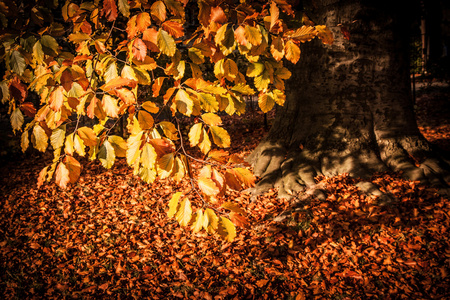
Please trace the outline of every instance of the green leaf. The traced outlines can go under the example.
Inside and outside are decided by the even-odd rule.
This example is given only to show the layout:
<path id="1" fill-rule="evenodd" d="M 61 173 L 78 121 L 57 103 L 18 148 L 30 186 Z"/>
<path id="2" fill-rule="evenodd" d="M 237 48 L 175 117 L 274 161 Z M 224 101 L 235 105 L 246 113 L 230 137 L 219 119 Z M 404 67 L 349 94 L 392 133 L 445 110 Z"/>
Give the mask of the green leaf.
<path id="1" fill-rule="evenodd" d="M 220 220 L 218 226 L 218 232 L 226 241 L 231 242 L 233 241 L 236 236 L 236 229 L 233 223 L 228 219 L 222 216 L 221 215 Z"/>
<path id="2" fill-rule="evenodd" d="M 59 50 L 59 46 L 56 40 L 51 36 L 47 35 L 43 35 L 41 38 L 40 42 L 42 46 L 43 52 L 48 55 L 52 56 L 56 56 L 58 54 Z"/>
<path id="3" fill-rule="evenodd" d="M 115 154 L 114 148 L 108 140 L 107 141 L 106 139 L 100 148 L 98 153 L 98 157 L 104 168 L 109 169 L 114 165 L 116 155 Z"/>
<path id="4" fill-rule="evenodd" d="M 38 150 L 44 153 L 48 145 L 48 137 L 45 132 L 45 131 L 39 124 L 35 124 L 34 128 L 33 129 L 32 140 L 34 147 Z"/>
<path id="5" fill-rule="evenodd" d="M 180 205 L 180 207 L 177 213 L 176 214 L 176 218 L 180 225 L 183 226 L 187 226 L 189 223 L 191 219 L 192 215 L 192 211 L 190 202 L 188 198 L 184 198 L 181 202 Z"/>
<path id="6" fill-rule="evenodd" d="M 175 54 L 176 50 L 176 45 L 174 39 L 165 31 L 161 29 L 159 29 L 157 37 L 157 45 L 161 52 L 166 55 L 171 57 Z"/>
<path id="7" fill-rule="evenodd" d="M 216 126 L 212 126 L 210 127 L 214 143 L 218 146 L 224 148 L 226 148 L 230 146 L 230 137 L 227 131 L 224 129 L 220 127 Z"/>
<path id="8" fill-rule="evenodd" d="M 24 72 L 26 67 L 26 63 L 24 58 L 20 52 L 16 50 L 14 50 L 11 55 L 10 60 L 10 66 L 13 71 L 14 72 L 20 76 L 23 75 L 23 71 Z"/>
<path id="9" fill-rule="evenodd" d="M 24 117 L 20 109 L 18 108 L 16 108 L 11 114 L 10 118 L 12 129 L 13 127 L 13 131 L 20 131 L 22 126 L 24 122 Z"/>
<path id="10" fill-rule="evenodd" d="M 167 214 L 169 218 L 173 217 L 178 210 L 178 205 L 180 197 L 181 199 L 182 193 L 183 192 L 176 192 L 172 197 L 168 204 L 169 208 Z"/>
<path id="11" fill-rule="evenodd" d="M 53 131 L 50 137 L 50 142 L 52 146 L 55 150 L 62 147 L 64 145 L 66 130 L 66 125 L 63 125 L 53 130 Z"/>

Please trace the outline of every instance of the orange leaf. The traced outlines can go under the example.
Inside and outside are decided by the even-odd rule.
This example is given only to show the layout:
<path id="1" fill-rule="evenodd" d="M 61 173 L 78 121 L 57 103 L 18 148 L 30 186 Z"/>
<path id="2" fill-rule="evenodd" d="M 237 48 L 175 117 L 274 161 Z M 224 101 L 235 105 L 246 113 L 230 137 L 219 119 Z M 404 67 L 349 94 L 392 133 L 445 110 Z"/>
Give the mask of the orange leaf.
<path id="1" fill-rule="evenodd" d="M 128 89 L 124 88 L 120 88 L 115 90 L 118 97 L 127 105 L 131 105 L 135 103 L 136 103 L 136 99 L 134 93 Z"/>
<path id="2" fill-rule="evenodd" d="M 151 12 L 152 16 L 161 22 L 164 22 L 166 18 L 167 13 L 165 4 L 161 1 L 157 1 L 151 5 Z"/>
<path id="3" fill-rule="evenodd" d="M 25 102 L 20 105 L 21 110 L 28 116 L 32 118 L 35 116 L 36 112 L 36 108 L 34 107 L 33 103 L 29 102 Z"/>
<path id="4" fill-rule="evenodd" d="M 116 5 L 115 0 L 104 0 L 103 4 L 103 8 L 101 12 L 102 15 L 106 16 L 108 21 L 113 21 L 117 18 L 118 14 L 117 6 Z"/>
<path id="5" fill-rule="evenodd" d="M 141 39 L 137 38 L 133 41 L 133 46 L 132 50 L 133 56 L 137 59 L 141 61 L 144 61 L 147 53 L 147 47 L 146 45 Z"/>
<path id="6" fill-rule="evenodd" d="M 249 223 L 246 217 L 238 213 L 232 211 L 229 215 L 231 221 L 236 225 L 243 228 L 247 228 L 249 227 Z"/>
<path id="7" fill-rule="evenodd" d="M 9 87 L 10 93 L 11 96 L 16 100 L 20 102 L 23 102 L 27 96 L 27 89 L 26 85 L 23 84 L 18 77 L 14 77 L 14 78 L 11 82 Z"/>
<path id="8" fill-rule="evenodd" d="M 333 35 L 329 28 L 324 25 L 318 25 L 315 27 L 318 32 L 318 36 L 322 41 L 325 44 L 332 45 L 334 40 Z"/>
<path id="9" fill-rule="evenodd" d="M 126 31 L 128 35 L 128 39 L 130 40 L 135 37 L 138 31 L 136 24 L 136 22 L 137 16 L 135 15 L 128 20 L 127 24 Z"/>
<path id="10" fill-rule="evenodd" d="M 106 83 L 102 86 L 100 88 L 105 91 L 108 92 L 117 88 L 125 86 L 132 88 L 133 88 L 136 86 L 137 82 L 134 80 L 133 80 L 126 78 L 119 77 L 115 78 Z"/>
<path id="11" fill-rule="evenodd" d="M 270 7 L 270 30 L 272 29 L 278 20 L 279 18 L 279 10 L 275 2 L 276 1 L 272 1 Z"/>
<path id="12" fill-rule="evenodd" d="M 210 18 L 211 22 L 215 22 L 217 23 L 224 24 L 226 21 L 227 23 L 227 17 L 224 12 L 222 8 L 219 6 L 215 7 L 212 7 L 211 10 Z"/>
<path id="13" fill-rule="evenodd" d="M 81 166 L 79 162 L 74 158 L 71 156 L 67 155 L 64 160 L 64 162 L 69 172 L 69 179 L 70 183 L 75 183 L 78 179 L 80 175 L 81 171 Z"/>
<path id="14" fill-rule="evenodd" d="M 208 178 L 203 177 L 199 177 L 201 178 L 198 178 L 198 184 L 200 189 L 204 194 L 208 196 L 212 196 L 217 195 L 220 191 L 219 187 L 217 186 L 213 180 Z"/>
<path id="15" fill-rule="evenodd" d="M 151 21 L 150 16 L 147 12 L 143 12 L 139 14 L 136 19 L 136 27 L 138 31 L 143 32 L 151 25 Z"/>
<path id="16" fill-rule="evenodd" d="M 69 172 L 64 163 L 60 162 L 58 165 L 58 166 L 55 173 L 55 181 L 58 185 L 60 188 L 65 189 L 70 181 L 69 174 Z"/>
<path id="17" fill-rule="evenodd" d="M 166 77 L 158 77 L 154 82 L 152 86 L 152 90 L 153 92 L 152 96 L 155 97 L 159 96 L 160 90 Z"/>
<path id="18" fill-rule="evenodd" d="M 92 128 L 90 128 L 85 126 L 80 128 L 79 128 L 77 132 L 80 137 L 83 141 L 86 146 L 96 146 L 97 144 L 97 137 L 95 133 Z"/>
<path id="19" fill-rule="evenodd" d="M 183 25 L 177 22 L 173 21 L 167 21 L 162 24 L 162 28 L 175 38 L 178 38 L 184 36 L 183 27 Z"/>
<path id="20" fill-rule="evenodd" d="M 154 52 L 158 52 L 160 51 L 157 45 L 157 41 L 158 31 L 152 28 L 149 28 L 143 32 L 143 34 L 142 38 L 148 49 Z"/>
<path id="21" fill-rule="evenodd" d="M 270 49 L 270 51 L 272 55 L 275 60 L 280 61 L 284 56 L 285 52 L 284 47 L 284 43 L 282 38 L 277 36 L 272 39 L 272 43 Z"/>
<path id="22" fill-rule="evenodd" d="M 49 102 L 49 106 L 52 110 L 57 111 L 59 111 L 61 108 L 63 104 L 64 100 L 64 96 L 63 92 L 64 88 L 62 86 L 58 86 L 50 95 Z"/>
<path id="23" fill-rule="evenodd" d="M 64 70 L 61 76 L 60 81 L 61 84 L 67 92 L 71 89 L 72 85 L 74 80 L 71 72 L 69 72 L 71 71 L 67 69 L 65 70 Z"/>
<path id="24" fill-rule="evenodd" d="M 246 38 L 245 37 L 245 30 L 243 26 L 239 26 L 234 32 L 236 42 L 237 40 L 238 42 L 238 43 L 242 45 L 246 45 L 248 42 Z"/>

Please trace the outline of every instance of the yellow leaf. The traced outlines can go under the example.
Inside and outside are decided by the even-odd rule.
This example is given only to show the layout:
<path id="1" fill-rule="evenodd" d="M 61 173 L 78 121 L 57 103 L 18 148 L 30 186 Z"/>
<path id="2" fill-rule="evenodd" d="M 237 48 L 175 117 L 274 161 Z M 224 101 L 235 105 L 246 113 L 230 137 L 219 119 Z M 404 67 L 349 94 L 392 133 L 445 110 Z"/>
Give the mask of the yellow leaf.
<path id="1" fill-rule="evenodd" d="M 231 242 L 233 241 L 236 236 L 236 229 L 233 223 L 228 219 L 222 216 L 221 215 L 220 220 L 218 226 L 218 232 L 226 241 Z"/>
<path id="2" fill-rule="evenodd" d="M 205 129 L 203 128 L 200 140 L 198 144 L 198 146 L 203 154 L 207 154 L 210 151 L 211 147 L 211 142 Z"/>
<path id="3" fill-rule="evenodd" d="M 237 75 L 239 72 L 237 64 L 234 61 L 230 59 L 226 59 L 223 64 L 223 68 L 224 76 L 225 78 L 231 81 L 233 81 L 235 80 Z"/>
<path id="4" fill-rule="evenodd" d="M 29 136 L 28 138 L 29 134 L 28 131 L 24 131 L 21 136 L 21 146 L 22 152 L 25 152 L 27 149 L 29 145 Z"/>
<path id="5" fill-rule="evenodd" d="M 247 41 L 251 43 L 252 45 L 257 46 L 261 44 L 262 40 L 262 35 L 259 29 L 255 27 L 247 25 L 246 24 L 244 35 Z"/>
<path id="6" fill-rule="evenodd" d="M 220 125 L 222 124 L 222 120 L 221 120 L 220 116 L 217 115 L 213 113 L 206 113 L 202 115 L 203 122 L 204 121 L 207 125 L 214 126 Z"/>
<path id="7" fill-rule="evenodd" d="M 197 48 L 192 47 L 188 49 L 188 55 L 194 64 L 201 64 L 205 62 L 204 55 L 203 55 L 201 50 Z"/>
<path id="8" fill-rule="evenodd" d="M 231 170 L 238 180 L 239 179 L 246 187 L 250 187 L 254 186 L 256 179 L 252 172 L 251 173 L 248 169 L 242 168 L 235 168 Z"/>
<path id="9" fill-rule="evenodd" d="M 277 69 L 274 74 L 278 77 L 285 80 L 290 78 L 291 77 L 291 73 L 287 68 L 283 67 L 278 69 Z M 286 56 L 287 58 L 287 54 L 286 52 Z"/>
<path id="10" fill-rule="evenodd" d="M 212 209 L 208 208 L 205 211 L 203 218 L 203 227 L 208 233 L 212 233 L 216 231 L 218 227 L 218 222 L 219 220 L 217 216 Z"/>
<path id="11" fill-rule="evenodd" d="M 105 94 L 104 95 L 102 99 L 102 107 L 108 117 L 114 118 L 118 118 L 119 107 L 117 105 L 117 99 L 110 96 L 111 95 Z"/>
<path id="12" fill-rule="evenodd" d="M 77 133 L 83 141 L 86 146 L 96 146 L 97 144 L 97 137 L 95 133 L 92 128 L 90 128 L 85 126 L 78 129 Z"/>
<path id="13" fill-rule="evenodd" d="M 80 43 L 82 42 L 90 39 L 90 35 L 89 35 L 85 33 L 77 32 L 79 33 L 73 33 L 68 36 L 69 41 L 73 42 L 74 43 Z"/>
<path id="14" fill-rule="evenodd" d="M 35 124 L 33 128 L 32 140 L 34 147 L 38 150 L 44 153 L 48 145 L 48 137 L 44 130 L 39 124 Z"/>
<path id="15" fill-rule="evenodd" d="M 172 197 L 168 204 L 169 208 L 167 214 L 169 218 L 173 217 L 178 210 L 178 205 L 180 197 L 181 199 L 182 193 L 183 192 L 176 192 Z"/>
<path id="16" fill-rule="evenodd" d="M 60 188 L 65 189 L 70 181 L 69 174 L 69 172 L 64 163 L 60 162 L 58 165 L 58 166 L 55 173 L 55 181 Z"/>
<path id="17" fill-rule="evenodd" d="M 116 157 L 126 157 L 126 154 L 127 144 L 122 137 L 113 135 L 112 136 L 108 136 L 108 139 L 114 149 Z"/>
<path id="18" fill-rule="evenodd" d="M 140 160 L 141 164 L 144 168 L 151 169 L 153 169 L 155 165 L 157 158 L 157 154 L 154 148 L 151 144 L 147 143 L 145 143 L 144 147 L 143 147 Z"/>
<path id="19" fill-rule="evenodd" d="M 174 163 L 174 153 L 168 153 L 160 158 L 158 161 L 158 167 L 162 170 L 169 174 L 172 170 Z"/>
<path id="20" fill-rule="evenodd" d="M 74 147 L 74 134 L 72 133 L 66 137 L 65 143 L 65 147 L 64 152 L 69 155 L 73 155 Z"/>
<path id="21" fill-rule="evenodd" d="M 220 190 L 219 188 L 212 179 L 203 177 L 199 177 L 198 180 L 198 185 L 200 189 L 205 195 L 210 196 L 214 196 L 218 194 L 219 194 Z"/>
<path id="22" fill-rule="evenodd" d="M 54 150 L 62 147 L 64 144 L 66 130 L 66 126 L 64 125 L 60 127 L 55 129 L 54 129 L 50 137 L 50 142 Z"/>
<path id="23" fill-rule="evenodd" d="M 265 67 L 263 63 L 256 62 L 254 63 L 250 63 L 247 68 L 246 75 L 250 77 L 255 77 L 261 75 L 262 73 L 265 69 Z"/>
<path id="24" fill-rule="evenodd" d="M 18 108 L 16 108 L 11 114 L 10 118 L 12 129 L 13 127 L 13 131 L 20 131 L 22 126 L 24 122 L 24 117 L 20 109 Z"/>
<path id="25" fill-rule="evenodd" d="M 148 184 L 149 184 L 153 183 L 156 179 L 157 174 L 155 170 L 156 169 L 152 169 L 142 168 L 139 171 L 139 175 L 142 180 Z"/>
<path id="26" fill-rule="evenodd" d="M 166 121 L 163 121 L 158 124 L 161 128 L 166 136 L 168 138 L 171 140 L 178 140 L 178 132 L 174 124 L 170 122 Z"/>
<path id="27" fill-rule="evenodd" d="M 227 131 L 224 129 L 220 127 L 216 126 L 212 126 L 210 127 L 214 143 L 218 146 L 222 148 L 228 148 L 230 145 L 230 137 Z"/>
<path id="28" fill-rule="evenodd" d="M 294 39 L 301 42 L 302 43 L 307 42 L 311 40 L 316 37 L 318 33 L 315 27 L 307 25 L 304 25 L 300 28 L 299 28 L 293 32 L 290 32 L 286 33 L 286 36 Z"/>
<path id="29" fill-rule="evenodd" d="M 138 15 L 137 14 L 136 23 L 136 27 L 140 32 L 144 32 L 151 24 L 151 21 L 150 16 L 147 12 L 143 12 Z"/>
<path id="30" fill-rule="evenodd" d="M 115 152 L 113 147 L 109 141 L 105 140 L 100 148 L 98 153 L 98 157 L 104 168 L 109 169 L 114 165 L 115 159 Z"/>
<path id="31" fill-rule="evenodd" d="M 130 136 L 127 141 L 127 152 L 126 150 L 127 163 L 128 165 L 133 166 L 140 154 L 140 147 L 142 143 L 141 139 L 143 134 L 143 130 L 138 132 L 131 135 Z"/>
<path id="32" fill-rule="evenodd" d="M 130 5 L 128 4 L 128 0 L 118 0 L 118 6 L 119 10 L 122 14 L 124 16 L 128 18 L 130 14 L 129 8 L 130 10 Z"/>
<path id="33" fill-rule="evenodd" d="M 156 113 L 160 110 L 159 109 L 154 102 L 150 101 L 147 101 L 142 104 L 142 108 L 143 108 L 150 113 Z"/>
<path id="34" fill-rule="evenodd" d="M 135 73 L 132 67 L 128 65 L 125 65 L 122 70 L 121 73 L 121 78 L 128 79 L 134 81 L 138 81 Z"/>
<path id="35" fill-rule="evenodd" d="M 196 123 L 198 124 L 194 124 L 191 128 L 188 135 L 189 136 L 190 146 L 193 147 L 197 145 L 200 141 L 203 126 L 202 123 Z"/>
<path id="36" fill-rule="evenodd" d="M 273 96 L 274 100 L 278 105 L 283 106 L 286 99 L 286 95 L 281 91 L 277 89 L 273 90 Z"/>
<path id="37" fill-rule="evenodd" d="M 198 93 L 198 99 L 199 99 L 203 110 L 209 112 L 217 112 L 219 109 L 219 104 L 216 98 L 212 95 L 205 93 Z"/>
<path id="38" fill-rule="evenodd" d="M 190 202 L 188 198 L 184 198 L 181 202 L 180 205 L 180 207 L 177 213 L 176 214 L 176 218 L 180 225 L 183 226 L 187 226 L 189 223 L 191 219 L 192 215 L 192 211 Z"/>
<path id="39" fill-rule="evenodd" d="M 333 35 L 329 28 L 324 25 L 316 25 L 315 27 L 318 32 L 318 36 L 322 41 L 325 44 L 332 45 L 334 40 Z"/>
<path id="40" fill-rule="evenodd" d="M 175 96 L 176 106 L 178 111 L 183 114 L 187 116 L 189 116 L 192 114 L 194 106 L 194 102 L 186 91 L 182 89 L 178 89 L 177 93 Z"/>
<path id="41" fill-rule="evenodd" d="M 285 47 L 285 53 L 286 59 L 295 64 L 296 63 L 297 63 L 300 57 L 301 51 L 299 47 L 293 42 L 290 40 L 286 42 Z"/>
<path id="42" fill-rule="evenodd" d="M 203 221 L 204 223 L 203 216 L 203 210 L 201 209 L 199 209 L 196 214 L 196 217 L 194 222 L 191 228 L 194 234 L 200 231 L 203 227 Z"/>
<path id="43" fill-rule="evenodd" d="M 263 93 L 259 95 L 258 100 L 259 107 L 261 108 L 262 112 L 266 113 L 270 111 L 273 107 L 275 104 L 274 100 L 272 96 L 272 93 Z"/>
<path id="44" fill-rule="evenodd" d="M 254 82 L 255 86 L 259 91 L 263 91 L 267 89 L 269 85 L 270 81 L 270 75 L 269 71 L 265 69 L 262 73 L 261 75 L 255 77 Z"/>
<path id="45" fill-rule="evenodd" d="M 160 22 L 164 22 L 166 18 L 167 13 L 166 11 L 166 7 L 162 1 L 157 1 L 151 5 L 151 12 L 152 16 L 158 20 Z"/>
<path id="46" fill-rule="evenodd" d="M 85 156 L 85 146 L 83 141 L 79 135 L 74 135 L 74 142 L 73 144 L 75 152 L 79 154 L 81 156 Z"/>
<path id="47" fill-rule="evenodd" d="M 54 89 L 50 95 L 49 102 L 49 106 L 52 110 L 57 111 L 59 111 L 61 108 L 63 104 L 64 100 L 64 96 L 63 92 L 64 90 L 63 86 L 59 86 L 55 90 Z"/>
<path id="48" fill-rule="evenodd" d="M 171 57 L 175 54 L 176 50 L 176 45 L 174 40 L 165 30 L 159 29 L 157 37 L 157 43 L 158 47 L 161 51 L 164 54 Z"/>

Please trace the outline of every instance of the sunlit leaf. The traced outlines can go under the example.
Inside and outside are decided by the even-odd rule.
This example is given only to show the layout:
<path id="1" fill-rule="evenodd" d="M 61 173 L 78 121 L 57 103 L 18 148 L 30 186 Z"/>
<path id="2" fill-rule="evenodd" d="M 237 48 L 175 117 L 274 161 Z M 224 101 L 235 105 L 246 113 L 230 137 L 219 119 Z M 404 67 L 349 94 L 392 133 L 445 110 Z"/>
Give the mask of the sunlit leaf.
<path id="1" fill-rule="evenodd" d="M 108 21 L 113 21 L 117 18 L 118 14 L 117 7 L 115 1 L 116 0 L 104 0 L 103 4 L 102 13 L 102 14 L 106 16 Z"/>
<path id="2" fill-rule="evenodd" d="M 218 225 L 218 232 L 226 241 L 231 242 L 233 241 L 236 236 L 236 230 L 234 224 L 228 219 L 222 216 L 221 215 Z"/>
<path id="3" fill-rule="evenodd" d="M 144 146 L 142 149 L 140 161 L 142 166 L 145 168 L 151 169 L 155 166 L 157 158 L 157 154 L 154 148 L 151 144 L 147 143 L 146 142 Z"/>
<path id="4" fill-rule="evenodd" d="M 162 28 L 175 38 L 179 38 L 183 36 L 184 36 L 183 28 L 183 24 L 178 22 L 172 21 L 166 21 L 162 24 Z"/>
<path id="5" fill-rule="evenodd" d="M 160 29 L 158 32 L 157 39 L 157 44 L 162 53 L 170 57 L 174 55 L 176 50 L 176 45 L 174 39 L 164 30 Z"/>
<path id="6" fill-rule="evenodd" d="M 198 124 L 194 124 L 191 128 L 188 135 L 189 136 L 190 146 L 193 147 L 197 145 L 200 141 L 201 136 L 202 132 L 202 123 L 196 123 Z"/>
<path id="7" fill-rule="evenodd" d="M 115 159 L 115 152 L 113 147 L 109 141 L 105 140 L 102 145 L 101 145 L 98 153 L 98 157 L 104 168 L 109 169 L 114 165 Z"/>
<path id="8" fill-rule="evenodd" d="M 315 27 L 307 25 L 305 25 L 300 28 L 296 29 L 295 31 L 286 33 L 286 37 L 287 36 L 296 40 L 302 43 L 309 41 L 317 36 L 318 33 Z"/>
<path id="9" fill-rule="evenodd" d="M 51 135 L 50 138 L 50 142 L 54 150 L 62 147 L 64 145 L 66 130 L 66 126 L 64 125 L 62 126 L 57 128 L 53 130 Z"/>
<path id="10" fill-rule="evenodd" d="M 18 108 L 17 108 L 11 113 L 10 118 L 10 120 L 13 131 L 20 131 L 24 122 L 24 117 L 20 109 Z"/>
<path id="11" fill-rule="evenodd" d="M 125 140 L 122 137 L 114 135 L 112 135 L 107 137 L 114 149 L 116 157 L 126 157 L 127 144 Z"/>
<path id="12" fill-rule="evenodd" d="M 274 107 L 275 103 L 272 93 L 263 93 L 259 95 L 258 100 L 259 107 L 261 108 L 262 112 L 266 113 L 268 112 Z"/>
<path id="13" fill-rule="evenodd" d="M 187 92 L 183 89 L 178 89 L 177 93 L 175 96 L 176 106 L 178 111 L 183 114 L 187 116 L 191 115 L 193 111 L 194 102 L 193 101 Z"/>
<path id="14" fill-rule="evenodd" d="M 218 226 L 219 219 L 213 210 L 209 208 L 207 208 L 203 216 L 203 228 L 209 233 L 213 233 L 217 230 Z"/>
<path id="15" fill-rule="evenodd" d="M 135 161 L 136 161 L 140 154 L 140 147 L 142 143 L 141 139 L 143 134 L 143 131 L 136 132 L 138 133 L 133 134 L 128 138 L 127 143 L 127 148 L 126 152 L 127 164 L 131 166 L 134 165 Z"/>
<path id="16" fill-rule="evenodd" d="M 209 178 L 201 177 L 199 177 L 198 180 L 198 185 L 200 189 L 205 195 L 210 196 L 214 196 L 218 194 L 219 194 L 220 190 L 218 186 L 216 185 L 214 181 Z"/>
<path id="17" fill-rule="evenodd" d="M 261 44 L 262 40 L 262 35 L 259 29 L 255 27 L 247 25 L 245 27 L 244 35 L 247 41 L 251 43 L 252 45 L 257 46 Z"/>
<path id="18" fill-rule="evenodd" d="M 151 24 L 151 21 L 150 16 L 147 12 L 143 12 L 139 14 L 138 13 L 136 20 L 136 27 L 140 32 L 144 32 Z"/>
<path id="19" fill-rule="evenodd" d="M 297 63 L 300 57 L 300 53 L 301 53 L 300 49 L 295 43 L 290 40 L 286 42 L 285 47 L 285 53 L 286 59 L 295 64 L 296 63 Z"/>
<path id="20" fill-rule="evenodd" d="M 36 149 L 44 153 L 48 145 L 48 137 L 44 130 L 39 124 L 35 124 L 33 128 L 32 139 L 33 144 Z"/>
<path id="21" fill-rule="evenodd" d="M 157 1 L 153 3 L 151 7 L 151 13 L 153 17 L 157 19 L 161 23 L 165 21 L 167 13 L 165 4 L 161 1 Z"/>
<path id="22" fill-rule="evenodd" d="M 222 204 L 221 207 L 237 213 L 239 213 L 243 215 L 246 215 L 246 213 L 238 204 L 231 202 L 226 202 Z"/>
<path id="23" fill-rule="evenodd" d="M 228 148 L 230 145 L 230 137 L 227 131 L 224 129 L 220 127 L 216 126 L 211 126 L 210 128 L 214 143 L 218 146 L 222 148 Z"/>
<path id="24" fill-rule="evenodd" d="M 195 220 L 192 225 L 191 228 L 194 234 L 200 231 L 203 227 L 203 221 L 204 223 L 203 216 L 203 210 L 201 209 L 199 209 L 196 214 Z"/>
<path id="25" fill-rule="evenodd" d="M 82 167 L 81 168 L 81 164 L 73 157 L 69 155 L 67 155 L 66 157 L 65 155 L 64 161 L 63 161 L 66 167 L 69 172 L 69 181 L 70 183 L 74 183 L 77 182 L 80 176 Z"/>
<path id="26" fill-rule="evenodd" d="M 178 131 L 173 123 L 167 121 L 163 121 L 159 123 L 158 124 L 161 128 L 166 136 L 168 138 L 172 140 L 177 140 L 178 138 Z"/>
<path id="27" fill-rule="evenodd" d="M 170 201 L 169 202 L 168 207 L 169 205 L 169 209 L 167 213 L 168 217 L 170 218 L 174 216 L 178 210 L 178 207 L 179 201 L 182 195 L 182 192 L 177 192 L 173 194 Z"/>
<path id="28" fill-rule="evenodd" d="M 58 186 L 62 189 L 65 189 L 70 181 L 69 174 L 69 170 L 68 170 L 63 162 L 59 162 L 58 166 L 55 173 L 55 181 Z"/>
<path id="29" fill-rule="evenodd" d="M 24 131 L 21 136 L 21 148 L 22 152 L 25 152 L 27 149 L 29 145 L 29 133 L 28 131 Z"/>
<path id="30" fill-rule="evenodd" d="M 214 126 L 220 125 L 222 124 L 222 120 L 221 120 L 220 116 L 217 115 L 213 113 L 206 113 L 202 115 L 203 122 L 204 121 L 207 125 Z"/>
<path id="31" fill-rule="evenodd" d="M 108 117 L 114 118 L 118 118 L 119 108 L 117 105 L 117 99 L 110 96 L 111 95 L 105 94 L 104 93 L 102 100 L 102 107 Z"/>
<path id="32" fill-rule="evenodd" d="M 180 207 L 178 211 L 175 216 L 177 220 L 181 226 L 187 226 L 189 223 L 191 219 L 192 215 L 192 210 L 190 202 L 188 198 L 185 198 L 181 201 L 180 206 Z"/>
<path id="33" fill-rule="evenodd" d="M 318 36 L 322 41 L 325 44 L 332 45 L 334 40 L 333 34 L 328 27 L 325 26 L 327 25 L 316 25 L 315 27 L 318 32 Z"/>
<path id="34" fill-rule="evenodd" d="M 279 61 L 284 57 L 285 51 L 284 46 L 284 42 L 282 38 L 280 37 L 275 37 L 272 39 L 272 43 L 270 49 L 272 55 L 275 60 Z"/>
<path id="35" fill-rule="evenodd" d="M 119 10 L 122 14 L 124 16 L 128 18 L 130 15 L 130 10 L 129 12 L 130 7 L 128 3 L 128 0 L 118 0 L 118 6 Z"/>
<path id="36" fill-rule="evenodd" d="M 77 133 L 83 141 L 86 146 L 96 146 L 97 144 L 97 137 L 93 129 L 85 126 L 82 127 L 77 130 Z"/>
<path id="37" fill-rule="evenodd" d="M 147 130 L 152 128 L 154 124 L 154 120 L 152 116 L 148 112 L 144 110 L 140 110 L 138 113 L 138 121 L 140 126 L 143 130 Z"/>

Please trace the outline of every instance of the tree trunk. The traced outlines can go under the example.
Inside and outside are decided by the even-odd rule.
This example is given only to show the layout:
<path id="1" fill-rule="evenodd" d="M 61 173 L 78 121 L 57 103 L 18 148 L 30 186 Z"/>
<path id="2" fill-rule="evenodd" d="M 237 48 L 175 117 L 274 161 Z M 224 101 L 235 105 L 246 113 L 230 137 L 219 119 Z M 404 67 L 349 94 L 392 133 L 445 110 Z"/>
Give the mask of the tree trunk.
<path id="1" fill-rule="evenodd" d="M 315 7 L 303 7 L 311 19 L 319 24 L 325 24 L 334 32 L 335 40 L 333 46 L 324 45 L 318 40 L 302 45 L 302 56 L 299 63 L 291 68 L 293 74 L 286 87 L 286 104 L 278 109 L 275 121 L 268 135 L 247 159 L 254 167 L 254 173 L 262 178 L 254 190 L 257 195 L 274 186 L 279 188 L 280 197 L 289 197 L 305 187 L 315 184 L 314 177 L 320 174 L 330 176 L 348 172 L 351 176 L 365 178 L 377 171 L 403 171 L 406 177 L 413 180 L 431 180 L 431 184 L 444 184 L 449 181 L 447 164 L 434 156 L 429 145 L 419 132 L 414 115 L 409 75 L 408 46 L 408 22 L 390 6 L 370 6 L 354 1 L 315 0 Z M 343 32 L 347 30 L 350 35 L 348 40 L 344 38 Z M 408 11 L 404 10 L 403 14 L 407 15 Z"/>

